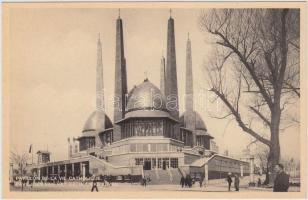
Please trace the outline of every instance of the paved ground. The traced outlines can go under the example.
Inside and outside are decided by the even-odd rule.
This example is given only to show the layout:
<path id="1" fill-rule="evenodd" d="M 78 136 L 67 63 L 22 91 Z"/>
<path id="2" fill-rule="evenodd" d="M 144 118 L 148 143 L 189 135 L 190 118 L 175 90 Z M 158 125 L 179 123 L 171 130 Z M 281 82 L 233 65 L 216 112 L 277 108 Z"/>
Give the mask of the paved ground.
<path id="1" fill-rule="evenodd" d="M 141 186 L 140 184 L 118 183 L 113 183 L 112 186 L 105 186 L 99 183 L 98 185 L 98 189 L 100 192 L 105 191 L 191 191 L 214 192 L 228 192 L 227 183 L 223 178 L 219 180 L 214 180 L 210 181 L 208 185 L 205 187 L 200 188 L 198 184 L 193 185 L 191 188 L 183 188 L 179 185 L 149 185 L 146 187 Z M 39 183 L 33 185 L 33 188 L 28 186 L 24 188 L 24 191 L 90 191 L 92 187 L 92 183 L 88 183 L 84 184 L 80 183 L 51 184 L 37 184 Z M 249 179 L 241 179 L 240 189 L 240 193 L 242 191 L 249 192 L 253 191 L 254 192 L 258 191 L 263 192 L 272 192 L 272 188 L 268 188 L 248 187 Z M 21 184 L 16 184 L 15 186 L 11 186 L 11 191 L 21 191 Z M 299 191 L 299 187 L 290 187 L 289 191 L 294 192 Z M 233 187 L 231 192 L 235 192 Z"/>

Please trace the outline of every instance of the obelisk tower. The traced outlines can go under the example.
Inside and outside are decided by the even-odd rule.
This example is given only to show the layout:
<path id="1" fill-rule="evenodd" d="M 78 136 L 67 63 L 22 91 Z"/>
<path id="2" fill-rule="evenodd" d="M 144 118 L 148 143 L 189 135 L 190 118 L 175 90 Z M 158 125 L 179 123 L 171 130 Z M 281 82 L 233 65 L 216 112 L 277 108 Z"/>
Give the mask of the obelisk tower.
<path id="1" fill-rule="evenodd" d="M 97 117 L 97 123 L 101 123 L 96 126 L 97 127 L 101 127 L 105 128 L 105 113 L 104 96 L 104 92 L 103 73 L 102 52 L 102 46 L 100 38 L 100 34 L 98 39 L 97 46 L 97 59 L 96 78 L 96 112 L 98 112 Z M 101 117 L 102 119 L 98 118 Z"/>
<path id="2" fill-rule="evenodd" d="M 165 60 L 164 56 L 162 56 L 161 61 L 161 70 L 160 77 L 161 75 L 160 82 L 160 89 L 163 95 L 165 96 L 166 94 L 165 88 L 166 82 L 166 73 Z"/>
<path id="3" fill-rule="evenodd" d="M 168 21 L 168 25 L 167 44 L 167 54 L 166 75 L 166 83 L 165 87 L 166 87 L 167 108 L 173 118 L 178 119 L 179 117 L 178 94 L 177 80 L 176 59 L 175 41 L 174 24 L 174 20 L 171 15 L 171 9 L 170 11 L 170 17 Z"/>
<path id="4" fill-rule="evenodd" d="M 194 108 L 193 95 L 193 82 L 192 63 L 191 43 L 188 33 L 188 37 L 186 47 L 186 77 L 185 96 L 185 114 L 184 116 L 185 128 L 192 130 L 193 137 L 193 147 L 196 143 L 196 139 L 195 124 L 196 123 L 195 116 Z"/>
<path id="5" fill-rule="evenodd" d="M 192 67 L 192 63 L 191 46 L 191 42 L 188 34 L 188 38 L 186 48 L 186 78 L 185 103 L 185 111 L 189 111 L 189 112 L 193 111 L 193 80 Z"/>
<path id="6" fill-rule="evenodd" d="M 116 124 L 116 122 L 124 118 L 126 103 L 125 99 L 127 92 L 127 86 L 126 67 L 126 63 L 124 53 L 123 33 L 123 29 L 122 20 L 119 15 L 118 19 L 116 21 L 116 46 L 115 67 L 115 80 L 114 101 L 114 126 L 113 135 L 114 141 L 117 141 L 121 139 L 121 128 L 120 126 Z"/>

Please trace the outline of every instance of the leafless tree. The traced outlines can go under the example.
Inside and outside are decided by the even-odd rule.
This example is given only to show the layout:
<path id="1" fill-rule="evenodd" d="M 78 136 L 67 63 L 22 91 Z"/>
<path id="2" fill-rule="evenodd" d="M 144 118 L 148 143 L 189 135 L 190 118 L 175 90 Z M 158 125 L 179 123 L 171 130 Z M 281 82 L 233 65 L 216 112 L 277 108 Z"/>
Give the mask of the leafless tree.
<path id="1" fill-rule="evenodd" d="M 202 30 L 210 34 L 216 46 L 214 55 L 210 63 L 205 64 L 207 80 L 210 86 L 210 90 L 217 95 L 217 99 L 223 102 L 226 112 L 222 118 L 232 118 L 236 121 L 243 131 L 247 133 L 254 138 L 269 147 L 268 160 L 269 169 L 272 173 L 275 165 L 279 163 L 280 159 L 280 148 L 279 137 L 281 130 L 288 127 L 282 127 L 282 123 L 293 123 L 297 121 L 296 118 L 287 117 L 286 109 L 297 103 L 300 97 L 300 86 L 299 76 L 300 72 L 299 61 L 299 52 L 300 48 L 299 41 L 299 9 L 214 9 L 202 12 L 200 19 L 200 25 Z"/>
<path id="2" fill-rule="evenodd" d="M 10 162 L 14 164 L 12 165 L 18 166 L 18 171 L 21 178 L 25 175 L 26 171 L 26 168 L 29 160 L 29 156 L 28 152 L 18 153 L 17 151 L 15 152 L 11 151 L 10 154 Z M 23 189 L 23 185 L 24 185 L 22 181 L 22 191 Z"/>

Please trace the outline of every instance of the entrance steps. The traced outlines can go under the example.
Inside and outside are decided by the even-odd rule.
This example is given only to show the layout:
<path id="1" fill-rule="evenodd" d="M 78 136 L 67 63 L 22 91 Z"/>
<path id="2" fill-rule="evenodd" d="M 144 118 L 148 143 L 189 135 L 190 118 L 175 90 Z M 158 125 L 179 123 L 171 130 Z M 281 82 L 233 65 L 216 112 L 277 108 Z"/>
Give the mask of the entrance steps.
<path id="1" fill-rule="evenodd" d="M 156 170 L 144 170 L 144 174 L 146 178 L 150 178 L 151 181 L 147 183 L 151 185 L 168 184 L 180 184 L 181 174 L 179 170 L 180 169 L 174 168 L 176 169 L 168 169 L 164 170 L 160 169 Z"/>

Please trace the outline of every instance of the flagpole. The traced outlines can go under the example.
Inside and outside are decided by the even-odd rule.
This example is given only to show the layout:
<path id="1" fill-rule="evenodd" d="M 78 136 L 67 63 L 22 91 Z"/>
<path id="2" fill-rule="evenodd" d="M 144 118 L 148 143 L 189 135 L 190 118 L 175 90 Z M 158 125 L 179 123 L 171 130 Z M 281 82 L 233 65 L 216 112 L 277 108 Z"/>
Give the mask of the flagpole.
<path id="1" fill-rule="evenodd" d="M 32 152 L 32 166 L 33 164 L 33 145 L 31 150 L 32 150 L 31 154 Z"/>

